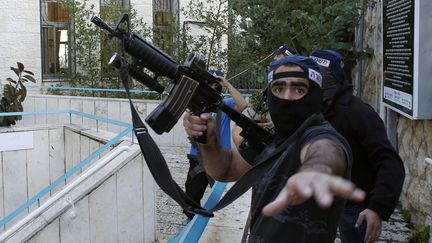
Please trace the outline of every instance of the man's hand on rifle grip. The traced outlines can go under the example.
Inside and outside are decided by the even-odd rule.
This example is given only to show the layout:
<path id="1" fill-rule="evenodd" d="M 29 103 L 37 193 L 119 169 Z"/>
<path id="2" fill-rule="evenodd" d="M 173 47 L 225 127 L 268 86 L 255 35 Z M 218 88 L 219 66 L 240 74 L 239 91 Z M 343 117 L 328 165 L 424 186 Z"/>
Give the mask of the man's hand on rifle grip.
<path id="1" fill-rule="evenodd" d="M 188 136 L 192 138 L 195 138 L 200 136 L 204 134 L 204 131 L 207 131 L 207 141 L 209 141 L 213 140 L 214 136 L 214 124 L 215 122 L 213 117 L 208 113 L 203 113 L 199 116 L 193 115 L 187 112 L 186 112 L 183 118 L 183 125 Z"/>

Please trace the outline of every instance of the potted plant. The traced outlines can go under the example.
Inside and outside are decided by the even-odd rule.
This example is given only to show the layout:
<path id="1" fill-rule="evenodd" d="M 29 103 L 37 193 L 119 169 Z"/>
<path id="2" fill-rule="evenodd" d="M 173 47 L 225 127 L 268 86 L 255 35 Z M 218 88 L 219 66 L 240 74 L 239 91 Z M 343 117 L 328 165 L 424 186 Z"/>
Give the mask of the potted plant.
<path id="1" fill-rule="evenodd" d="M 26 70 L 23 64 L 17 61 L 17 67 L 9 67 L 17 75 L 17 80 L 10 78 L 5 79 L 10 83 L 3 85 L 3 93 L 0 93 L 1 100 L 0 101 L 0 112 L 23 112 L 23 107 L 22 103 L 25 99 L 27 92 L 24 82 L 31 82 L 35 83 L 34 73 L 30 71 Z M 22 119 L 22 117 L 18 115 L 16 116 L 12 116 L 0 117 L 0 126 L 6 126 L 15 125 L 17 121 Z"/>

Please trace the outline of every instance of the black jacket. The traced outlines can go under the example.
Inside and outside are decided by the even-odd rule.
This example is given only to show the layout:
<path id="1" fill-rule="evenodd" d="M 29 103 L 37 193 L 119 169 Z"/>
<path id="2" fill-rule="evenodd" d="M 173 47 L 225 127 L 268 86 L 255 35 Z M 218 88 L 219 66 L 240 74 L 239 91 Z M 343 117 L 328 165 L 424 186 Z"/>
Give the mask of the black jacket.
<path id="1" fill-rule="evenodd" d="M 368 208 L 378 213 L 383 220 L 388 220 L 396 207 L 402 189 L 405 173 L 403 163 L 401 159 L 389 141 L 387 135 L 383 122 L 371 106 L 365 103 L 360 99 L 352 95 L 352 88 L 349 86 L 343 89 L 335 97 L 331 106 L 324 111 L 325 118 L 333 125 L 335 129 L 345 137 L 351 147 L 353 155 L 353 163 L 351 179 L 356 185 L 367 193 L 367 197 L 365 202 Z M 354 204 L 354 202 L 349 202 L 349 204 Z"/>

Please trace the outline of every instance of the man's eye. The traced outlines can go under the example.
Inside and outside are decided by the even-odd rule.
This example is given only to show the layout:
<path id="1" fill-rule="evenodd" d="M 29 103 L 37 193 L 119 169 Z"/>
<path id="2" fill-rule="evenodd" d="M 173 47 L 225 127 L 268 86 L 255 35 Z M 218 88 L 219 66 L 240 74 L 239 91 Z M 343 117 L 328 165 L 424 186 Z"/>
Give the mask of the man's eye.
<path id="1" fill-rule="evenodd" d="M 278 86 L 274 86 L 272 89 L 273 92 L 276 93 L 280 93 L 282 91 L 282 87 Z"/>
<path id="2" fill-rule="evenodd" d="M 303 87 L 299 87 L 301 88 L 296 88 L 295 90 L 297 94 L 302 94 L 300 95 L 307 93 L 307 89 Z"/>

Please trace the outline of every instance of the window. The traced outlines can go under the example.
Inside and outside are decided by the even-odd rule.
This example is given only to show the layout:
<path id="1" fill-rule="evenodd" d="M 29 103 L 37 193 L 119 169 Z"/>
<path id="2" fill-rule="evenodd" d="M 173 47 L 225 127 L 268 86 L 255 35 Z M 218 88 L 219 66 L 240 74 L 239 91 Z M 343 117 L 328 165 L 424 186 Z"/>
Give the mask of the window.
<path id="1" fill-rule="evenodd" d="M 176 6 L 177 1 L 173 0 L 153 0 L 153 18 L 154 30 L 153 34 L 154 40 L 158 47 L 162 48 L 166 52 L 169 54 L 172 54 L 173 30 L 172 28 L 174 23 L 173 18 L 175 18 L 175 14 Z"/>
<path id="2" fill-rule="evenodd" d="M 41 0 L 41 30 L 42 52 L 42 76 L 43 80 L 49 79 L 58 78 L 60 74 L 66 72 L 71 67 L 69 49 L 70 44 L 69 31 L 69 14 L 63 3 L 59 0 Z"/>

